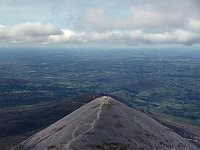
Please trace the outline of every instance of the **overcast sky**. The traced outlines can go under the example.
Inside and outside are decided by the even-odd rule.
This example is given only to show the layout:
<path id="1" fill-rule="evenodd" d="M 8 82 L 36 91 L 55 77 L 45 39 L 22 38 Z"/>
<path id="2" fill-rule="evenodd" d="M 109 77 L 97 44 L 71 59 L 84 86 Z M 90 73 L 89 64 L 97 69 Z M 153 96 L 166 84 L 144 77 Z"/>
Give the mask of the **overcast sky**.
<path id="1" fill-rule="evenodd" d="M 31 44 L 44 45 L 62 45 L 66 46 L 71 45 L 89 45 L 91 44 L 96 46 L 105 45 L 122 45 L 126 46 L 163 45 L 167 46 L 174 45 L 189 46 L 198 45 L 200 42 L 200 4 L 199 0 L 116 0 L 108 1 L 110 0 L 0 0 L 0 45 L 27 45 Z"/>

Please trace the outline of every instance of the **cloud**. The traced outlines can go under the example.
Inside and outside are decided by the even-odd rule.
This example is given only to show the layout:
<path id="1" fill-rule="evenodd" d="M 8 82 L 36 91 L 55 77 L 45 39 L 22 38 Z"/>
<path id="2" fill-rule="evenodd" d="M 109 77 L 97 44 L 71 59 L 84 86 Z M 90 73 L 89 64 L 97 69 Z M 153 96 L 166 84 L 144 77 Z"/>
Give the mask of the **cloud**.
<path id="1" fill-rule="evenodd" d="M 188 28 L 192 30 L 178 29 L 172 31 L 160 32 L 153 32 L 145 31 L 141 29 L 134 29 L 126 31 L 113 31 L 115 30 L 107 31 L 89 31 L 85 32 L 81 31 L 75 31 L 67 29 L 60 29 L 52 25 L 48 24 L 44 25 L 40 23 L 34 23 L 28 22 L 30 23 L 16 24 L 18 25 L 7 27 L 9 26 L 0 25 L 0 42 L 16 43 L 49 44 L 78 44 L 82 43 L 83 44 L 88 44 L 92 43 L 99 44 L 113 44 L 136 45 L 159 44 L 181 44 L 188 45 L 199 44 L 200 42 L 199 20 L 190 20 L 188 23 Z"/>
<path id="2" fill-rule="evenodd" d="M 83 22 L 85 23 L 80 25 L 82 29 L 87 28 L 87 29 L 96 31 L 125 30 L 136 30 L 140 29 L 148 31 L 163 31 L 163 32 L 171 30 L 184 29 L 188 30 L 190 21 L 190 27 L 193 28 L 192 25 L 196 21 L 200 20 L 200 16 L 198 15 L 200 12 L 200 2 L 197 0 L 170 0 L 166 1 L 154 0 L 140 0 L 133 1 L 125 0 L 123 1 L 117 0 L 118 3 L 111 5 L 98 5 L 94 7 L 83 10 L 79 19 L 79 24 Z M 124 3 L 129 5 L 124 6 Z"/>
<path id="3" fill-rule="evenodd" d="M 63 43 L 79 43 L 84 42 L 83 35 L 86 33 L 81 33 L 75 32 L 71 30 L 65 30 L 61 31 L 65 34 L 60 35 L 50 35 L 48 38 L 47 42 L 50 43 L 56 44 Z"/>
<path id="4" fill-rule="evenodd" d="M 93 30 L 103 31 L 116 30 L 132 30 L 136 29 L 151 30 L 166 30 L 181 27 L 185 24 L 187 20 L 180 15 L 181 14 L 166 13 L 154 10 L 144 10 L 140 8 L 135 7 L 131 7 L 128 16 L 116 16 L 111 13 L 107 12 L 104 8 L 90 9 L 85 12 L 82 17 L 82 22 L 84 22 L 86 26 Z"/>
<path id="5" fill-rule="evenodd" d="M 199 0 L 170 0 L 166 1 L 156 0 L 117 0 L 113 1 L 101 0 L 84 0 L 86 1 L 78 0 L 61 0 L 58 2 L 47 3 L 47 0 L 0 0 L 2 14 L 6 14 L 12 18 L 16 18 L 13 12 L 18 12 L 15 10 L 22 10 L 27 7 L 26 11 L 31 10 L 26 17 L 22 11 L 18 17 L 26 23 L 21 23 L 10 25 L 0 25 L 0 43 L 18 43 L 55 44 L 86 44 L 95 43 L 98 47 L 98 44 L 113 44 L 136 45 L 159 44 L 164 44 L 168 45 L 173 44 L 182 44 L 187 45 L 200 44 L 200 16 L 198 15 L 200 12 L 200 4 Z M 28 19 L 33 20 L 38 20 L 38 22 L 26 22 Z M 41 17 L 36 15 L 41 14 Z M 51 23 L 44 23 L 45 21 Z M 9 12 L 4 12 L 4 10 Z M 16 20 L 12 22 L 17 22 Z M 5 22 L 1 24 L 6 24 Z"/>
<path id="6" fill-rule="evenodd" d="M 190 19 L 188 23 L 188 27 L 190 30 L 200 32 L 200 20 Z"/>
<path id="7" fill-rule="evenodd" d="M 54 25 L 48 24 L 44 25 L 38 22 L 34 23 L 30 22 L 26 23 L 18 24 L 17 25 L 11 26 L 5 26 L 1 25 L 0 28 L 0 40 L 14 43 L 21 42 L 42 42 L 46 39 L 51 35 L 62 35 L 63 33 L 63 31 L 58 28 L 53 26 Z"/>
<path id="8" fill-rule="evenodd" d="M 65 34 L 60 36 L 56 35 L 57 36 L 50 36 L 49 41 L 51 43 L 60 43 L 64 44 L 69 43 L 83 43 L 87 44 L 92 43 L 96 43 L 101 44 L 99 43 L 108 44 L 120 44 L 137 45 L 158 44 L 180 44 L 189 45 L 196 44 L 200 43 L 200 36 L 198 33 L 182 30 L 177 30 L 172 32 L 156 33 L 148 33 L 144 32 L 141 30 L 137 30 L 129 32 L 97 32 L 81 33 L 77 33 L 73 31 L 64 31 Z"/>
<path id="9" fill-rule="evenodd" d="M 129 40 L 128 41 L 129 44 L 136 44 L 134 43 L 143 44 L 180 44 L 189 45 L 196 44 L 200 42 L 200 35 L 197 33 L 192 32 L 183 30 L 177 30 L 172 32 L 156 33 L 145 33 L 141 31 L 137 31 L 129 34 L 128 37 Z"/>

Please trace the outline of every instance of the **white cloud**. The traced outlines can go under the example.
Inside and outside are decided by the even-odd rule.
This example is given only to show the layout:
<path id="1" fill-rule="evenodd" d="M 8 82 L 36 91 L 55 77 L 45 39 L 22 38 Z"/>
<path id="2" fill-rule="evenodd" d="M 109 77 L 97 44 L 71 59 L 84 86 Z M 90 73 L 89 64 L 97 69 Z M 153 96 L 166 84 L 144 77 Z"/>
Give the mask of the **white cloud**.
<path id="1" fill-rule="evenodd" d="M 71 30 L 62 30 L 63 34 L 64 35 L 51 35 L 48 37 L 48 41 L 47 42 L 56 44 L 57 43 L 73 43 L 80 42 L 84 42 L 82 38 L 82 37 L 84 33 L 81 33 L 75 32 Z"/>
<path id="2" fill-rule="evenodd" d="M 166 1 L 156 0 L 118 0 L 114 1 L 100 0 L 88 1 L 90 0 L 81 1 L 83 0 L 67 0 L 65 1 L 61 0 L 59 3 L 55 2 L 47 5 L 52 8 L 52 12 L 58 12 L 56 18 L 51 18 L 56 21 L 49 24 L 44 24 L 37 22 L 20 23 L 15 25 L 10 26 L 0 25 L 0 43 L 6 42 L 9 43 L 27 43 L 50 44 L 68 44 L 70 43 L 75 44 L 82 43 L 89 44 L 87 43 L 106 44 L 124 44 L 133 45 L 156 44 L 186 44 L 184 45 L 200 44 L 200 16 L 198 15 L 200 12 L 200 4 L 199 0 L 170 0 Z M 31 4 L 35 3 L 35 7 L 41 3 L 46 6 L 47 0 L 42 0 L 42 2 L 38 0 L 35 1 L 31 0 L 28 1 L 24 0 L 17 0 L 18 4 L 15 0 L 4 1 L 6 0 L 0 0 L 5 6 L 1 5 L 0 7 L 9 6 L 11 7 L 10 3 L 12 3 L 13 10 L 15 6 L 19 9 L 22 4 L 25 8 Z M 41 12 L 49 12 L 50 8 Z M 57 20 L 62 22 L 62 25 L 56 22 Z M 55 25 L 63 27 L 61 28 L 55 27 L 57 26 Z M 53 7 L 55 3 L 55 8 Z"/>
<path id="3" fill-rule="evenodd" d="M 180 44 L 189 45 L 196 44 L 200 42 L 200 35 L 197 33 L 192 32 L 183 30 L 177 30 L 172 32 L 156 33 L 147 33 L 140 31 L 133 32 L 128 35 L 129 38 L 128 43 L 133 45 L 136 44 Z"/>
<path id="4" fill-rule="evenodd" d="M 51 35 L 61 35 L 64 33 L 60 29 L 49 24 L 44 25 L 38 22 L 34 23 L 30 22 L 26 23 L 18 24 L 17 25 L 11 26 L 5 26 L 1 25 L 0 28 L 0 40 L 14 43 L 21 42 L 43 42 Z"/>
<path id="5" fill-rule="evenodd" d="M 148 44 L 180 44 L 189 45 L 196 44 L 200 43 L 200 36 L 198 33 L 182 30 L 176 30 L 172 32 L 156 33 L 148 33 L 144 32 L 141 30 L 137 30 L 129 32 L 97 32 L 79 33 L 72 31 L 63 32 L 66 34 L 60 36 L 56 35 L 57 36 L 50 36 L 49 42 L 52 43 L 87 43 L 91 43 L 118 44 L 138 45 L 143 44 L 141 45 Z"/>
<path id="6" fill-rule="evenodd" d="M 81 43 L 90 44 L 88 43 L 109 44 L 126 44 L 130 45 L 159 44 L 183 44 L 187 45 L 198 44 L 200 43 L 200 34 L 195 31 L 199 30 L 199 21 L 195 20 L 188 23 L 189 28 L 191 28 L 194 30 L 177 29 L 172 31 L 160 32 L 152 32 L 136 29 L 125 31 L 90 31 L 86 32 L 74 31 L 67 29 L 64 30 L 57 28 L 50 24 L 44 25 L 40 23 L 27 23 L 19 24 L 15 26 L 8 27 L 0 24 L 0 42 L 21 43 L 27 43 L 50 44 L 66 44 L 70 43 L 74 44 Z"/>

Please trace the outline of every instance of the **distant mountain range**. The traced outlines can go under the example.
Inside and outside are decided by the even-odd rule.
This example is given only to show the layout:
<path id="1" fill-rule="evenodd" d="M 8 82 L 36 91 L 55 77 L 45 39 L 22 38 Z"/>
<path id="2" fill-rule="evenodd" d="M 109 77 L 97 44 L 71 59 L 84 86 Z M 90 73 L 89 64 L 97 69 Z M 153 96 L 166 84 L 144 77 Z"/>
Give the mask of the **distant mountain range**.
<path id="1" fill-rule="evenodd" d="M 129 103 L 121 99 L 102 94 L 94 94 L 86 96 L 80 101 L 73 100 L 72 102 L 68 101 L 68 108 L 67 109 L 64 101 L 62 106 L 61 104 L 55 106 L 50 110 L 47 109 L 45 115 L 50 115 L 49 118 L 56 118 L 49 114 L 63 113 L 62 110 L 68 109 L 68 114 L 70 110 L 76 110 L 55 123 L 35 134 L 28 139 L 13 148 L 12 150 L 86 150 L 198 150 L 200 149 L 162 124 L 145 114 L 133 108 L 131 108 Z M 38 120 L 35 116 L 31 121 Z M 44 117 L 44 113 L 40 115 Z M 83 107 L 79 106 L 85 104 Z M 81 103 L 78 106 L 77 103 Z"/>

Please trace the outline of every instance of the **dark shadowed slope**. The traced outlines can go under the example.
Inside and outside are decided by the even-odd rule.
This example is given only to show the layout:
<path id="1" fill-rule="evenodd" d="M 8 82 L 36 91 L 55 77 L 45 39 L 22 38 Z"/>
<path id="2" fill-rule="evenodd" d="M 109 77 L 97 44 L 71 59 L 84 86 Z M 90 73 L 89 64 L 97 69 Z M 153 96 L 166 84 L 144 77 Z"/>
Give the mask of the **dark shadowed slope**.
<path id="1" fill-rule="evenodd" d="M 102 96 L 89 103 L 78 109 L 62 119 L 36 134 L 19 145 L 12 149 L 15 150 L 51 150 L 55 149 L 72 150 L 96 150 L 100 149 L 111 150 L 115 149 L 132 150 L 200 150 L 186 140 L 151 118 L 144 114 L 136 110 L 131 108 L 116 100 L 110 97 L 106 96 Z"/>

